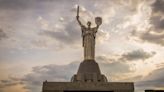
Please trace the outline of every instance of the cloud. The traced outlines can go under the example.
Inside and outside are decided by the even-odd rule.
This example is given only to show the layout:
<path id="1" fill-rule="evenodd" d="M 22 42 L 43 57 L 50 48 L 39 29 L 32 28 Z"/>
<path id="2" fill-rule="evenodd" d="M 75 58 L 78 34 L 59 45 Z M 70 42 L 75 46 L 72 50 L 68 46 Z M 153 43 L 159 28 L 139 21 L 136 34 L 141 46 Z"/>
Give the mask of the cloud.
<path id="1" fill-rule="evenodd" d="M 164 8 L 163 4 L 164 6 L 164 1 L 162 0 L 156 0 L 154 3 L 153 5 L 152 3 L 153 11 L 156 12 L 164 13 Z"/>
<path id="2" fill-rule="evenodd" d="M 112 63 L 126 61 L 126 62 L 140 60 L 144 60 L 148 59 L 152 57 L 157 53 L 153 51 L 149 52 L 146 52 L 142 49 L 136 49 L 138 50 L 134 50 L 127 52 L 124 53 L 119 55 L 120 54 L 116 55 L 110 55 L 112 56 L 104 55 L 98 56 L 95 58 L 99 61 L 106 63 Z"/>
<path id="3" fill-rule="evenodd" d="M 75 42 L 80 40 L 80 38 L 81 30 L 76 27 L 78 26 L 72 25 L 76 23 L 76 21 L 69 21 L 71 22 L 68 21 L 67 23 L 62 26 L 64 27 L 62 31 L 62 29 L 56 29 L 56 31 L 46 30 L 40 34 L 45 35 L 46 35 L 55 39 L 61 42 L 62 43 L 71 44 L 75 43 Z"/>
<path id="4" fill-rule="evenodd" d="M 30 4 L 33 5 L 33 3 L 29 0 L 28 2 L 25 0 L 11 0 L 13 1 L 7 0 L 0 0 L 0 9 L 23 9 L 30 8 Z"/>
<path id="5" fill-rule="evenodd" d="M 156 0 L 152 5 L 152 15 L 150 19 L 150 23 L 153 24 L 154 30 L 154 32 L 160 32 L 158 33 L 164 32 L 163 30 L 164 28 L 164 17 L 163 19 L 164 13 L 164 5 L 163 7 L 164 1 L 162 0 Z"/>
<path id="6" fill-rule="evenodd" d="M 157 89 L 155 88 L 163 89 L 164 84 L 163 80 L 164 82 L 164 74 L 163 76 L 164 72 L 164 68 L 159 68 L 161 69 L 157 69 L 153 71 L 148 75 L 144 77 L 141 81 L 136 82 L 136 87 L 140 89 Z"/>
<path id="7" fill-rule="evenodd" d="M 154 34 L 150 32 L 152 31 L 147 32 L 142 34 L 141 34 L 140 38 L 144 41 L 150 42 L 158 44 L 162 46 L 164 46 L 164 34 L 163 33 L 159 34 Z"/>
<path id="8" fill-rule="evenodd" d="M 11 0 L 13 1 L 9 0 L 0 0 L 0 9 L 13 10 L 26 10 L 35 9 L 37 5 L 38 6 L 39 6 L 43 4 L 44 3 L 54 3 L 52 2 L 60 3 L 58 1 L 54 0 L 27 0 L 29 1 L 25 0 Z M 61 0 L 63 1 L 59 1 L 62 2 L 66 0 Z M 67 3 L 69 3 L 68 1 Z"/>
<path id="9" fill-rule="evenodd" d="M 1 29 L 0 30 L 0 40 L 1 40 L 5 38 L 7 38 L 7 34 Z"/>
<path id="10" fill-rule="evenodd" d="M 132 72 L 130 68 L 130 64 L 129 66 L 128 63 L 122 62 L 113 62 L 111 63 L 99 63 L 101 71 L 107 76 L 109 81 L 117 81 L 121 80 L 121 79 L 120 75 L 124 75 L 124 74 Z"/>
<path id="11" fill-rule="evenodd" d="M 149 7 L 149 11 L 150 15 L 148 17 L 147 15 L 144 24 L 145 22 L 147 26 L 145 27 L 147 28 L 134 28 L 134 31 L 131 31 L 132 37 L 133 38 L 134 36 L 135 41 L 147 42 L 155 44 L 162 46 L 164 46 L 164 21 L 163 17 L 164 7 L 163 8 L 164 1 L 162 0 L 156 0 L 152 2 L 151 3 Z M 148 14 L 143 12 L 144 16 L 145 15 Z"/>
<path id="12" fill-rule="evenodd" d="M 162 46 L 164 46 L 164 33 L 158 33 L 154 31 L 156 29 L 152 30 L 150 29 L 149 31 L 143 32 L 139 32 L 133 31 L 132 34 L 134 37 L 138 37 L 136 38 L 137 40 L 135 41 L 139 41 L 152 43 Z"/>
<path id="13" fill-rule="evenodd" d="M 22 83 L 21 79 L 17 80 L 13 80 L 9 78 L 10 79 L 2 80 L 0 82 L 0 92 L 12 92 L 10 91 L 17 92 L 30 92 L 26 89 L 22 89 L 25 87 L 23 81 Z"/>
<path id="14" fill-rule="evenodd" d="M 20 79 L 18 80 L 14 80 L 9 78 L 9 79 L 4 80 L 0 80 L 0 89 L 1 89 L 13 86 L 20 85 L 24 85 L 24 84 Z"/>
<path id="15" fill-rule="evenodd" d="M 163 20 L 162 16 L 152 16 L 151 18 L 151 22 L 155 28 L 154 31 L 156 32 L 160 32 L 158 33 L 164 32 L 163 29 L 164 31 L 164 18 Z"/>
<path id="16" fill-rule="evenodd" d="M 42 82 L 46 80 L 49 81 L 68 81 L 66 82 L 70 81 L 70 80 L 73 75 L 74 74 L 75 74 L 77 70 L 78 64 L 77 62 L 73 62 L 75 63 L 71 63 L 67 65 L 56 65 L 54 64 L 42 66 L 38 66 L 33 68 L 32 73 L 30 73 L 24 76 L 24 78 L 22 78 L 22 81 L 26 84 L 25 88 L 28 89 L 29 89 L 33 92 L 33 91 L 38 92 L 40 92 L 42 86 Z"/>
<path id="17" fill-rule="evenodd" d="M 143 60 L 148 59 L 151 57 L 152 57 L 157 53 L 155 52 L 148 53 L 141 49 L 137 49 L 139 50 L 136 50 L 122 54 L 120 60 L 127 61 L 139 60 Z"/>
<path id="18" fill-rule="evenodd" d="M 113 57 L 105 55 L 99 55 L 101 56 L 97 56 L 96 59 L 96 60 L 101 62 L 105 63 L 109 62 L 107 63 L 117 62 L 117 58 L 115 57 Z"/>

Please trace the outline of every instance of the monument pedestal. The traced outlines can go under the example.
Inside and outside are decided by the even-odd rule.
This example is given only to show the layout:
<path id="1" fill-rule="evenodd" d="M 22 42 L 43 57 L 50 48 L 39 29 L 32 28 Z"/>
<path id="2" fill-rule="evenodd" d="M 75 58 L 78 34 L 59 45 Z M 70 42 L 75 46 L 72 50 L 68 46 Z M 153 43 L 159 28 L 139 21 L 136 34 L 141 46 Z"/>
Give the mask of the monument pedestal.
<path id="1" fill-rule="evenodd" d="M 81 63 L 78 70 L 77 74 L 72 77 L 71 81 L 74 82 L 107 82 L 107 78 L 103 75 L 101 74 L 98 64 L 94 61 L 96 60 L 85 60 L 82 62 Z"/>
<path id="2" fill-rule="evenodd" d="M 43 82 L 43 89 L 42 89 L 43 91 L 41 92 L 134 92 L 134 87 L 133 83 L 119 82 L 92 82 L 88 83 L 84 82 Z"/>
<path id="3" fill-rule="evenodd" d="M 71 80 L 73 82 L 46 82 L 48 81 L 43 82 L 43 85 L 42 92 L 134 92 L 134 84 L 131 82 L 107 82 L 107 80 L 105 76 L 101 74 L 98 64 L 93 60 L 84 60 L 80 65 L 77 74 L 73 76 Z"/>

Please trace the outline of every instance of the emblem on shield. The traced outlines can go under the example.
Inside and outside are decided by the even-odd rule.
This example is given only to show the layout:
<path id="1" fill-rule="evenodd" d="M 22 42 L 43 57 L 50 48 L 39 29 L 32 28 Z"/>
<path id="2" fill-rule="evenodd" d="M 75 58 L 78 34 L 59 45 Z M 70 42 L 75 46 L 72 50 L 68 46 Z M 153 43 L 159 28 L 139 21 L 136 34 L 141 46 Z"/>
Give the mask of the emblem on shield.
<path id="1" fill-rule="evenodd" d="M 95 22 L 97 25 L 101 25 L 102 23 L 102 18 L 101 17 L 97 17 L 95 18 Z"/>

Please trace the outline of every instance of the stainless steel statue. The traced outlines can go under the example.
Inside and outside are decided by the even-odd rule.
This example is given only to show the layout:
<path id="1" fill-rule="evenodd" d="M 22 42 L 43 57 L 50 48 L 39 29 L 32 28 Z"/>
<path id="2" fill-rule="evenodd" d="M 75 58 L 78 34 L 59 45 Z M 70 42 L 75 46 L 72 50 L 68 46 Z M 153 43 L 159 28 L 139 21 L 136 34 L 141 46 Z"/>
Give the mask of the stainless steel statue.
<path id="1" fill-rule="evenodd" d="M 81 28 L 82 32 L 83 43 L 84 51 L 84 60 L 94 60 L 95 56 L 95 42 L 96 34 L 100 25 L 102 24 L 102 20 L 101 17 L 97 17 L 95 18 L 95 22 L 97 26 L 92 28 L 91 27 L 91 23 L 89 20 L 87 23 L 87 27 L 81 23 L 81 21 L 79 19 L 79 5 L 77 9 L 77 14 L 76 18 Z"/>

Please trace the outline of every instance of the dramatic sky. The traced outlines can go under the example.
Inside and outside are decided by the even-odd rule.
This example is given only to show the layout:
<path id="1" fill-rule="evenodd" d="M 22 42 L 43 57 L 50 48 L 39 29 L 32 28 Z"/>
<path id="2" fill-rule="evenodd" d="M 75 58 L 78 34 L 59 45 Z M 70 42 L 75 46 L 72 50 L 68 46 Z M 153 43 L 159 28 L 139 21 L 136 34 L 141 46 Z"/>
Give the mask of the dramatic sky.
<path id="1" fill-rule="evenodd" d="M 93 27 L 95 26 L 94 19 L 97 15 L 103 18 L 103 22 L 98 31 L 96 41 L 96 61 L 98 62 L 103 74 L 105 74 L 110 82 L 119 82 L 117 81 L 126 82 L 135 82 L 135 88 L 136 92 L 143 92 L 144 89 L 164 89 L 164 0 L 0 0 L 0 92 L 41 92 L 42 82 L 46 80 L 51 81 L 70 81 L 71 76 L 76 73 L 80 62 L 83 61 L 83 52 L 81 35 L 81 31 L 76 19 L 76 9 L 77 5 L 80 5 L 80 19 L 84 25 L 88 20 L 92 21 Z"/>

